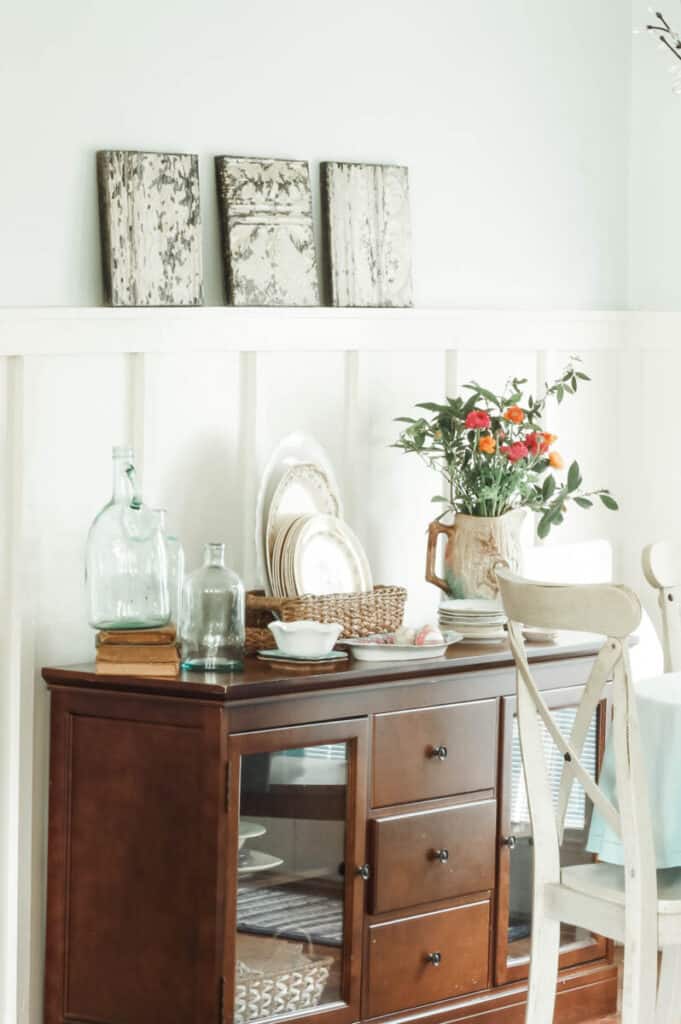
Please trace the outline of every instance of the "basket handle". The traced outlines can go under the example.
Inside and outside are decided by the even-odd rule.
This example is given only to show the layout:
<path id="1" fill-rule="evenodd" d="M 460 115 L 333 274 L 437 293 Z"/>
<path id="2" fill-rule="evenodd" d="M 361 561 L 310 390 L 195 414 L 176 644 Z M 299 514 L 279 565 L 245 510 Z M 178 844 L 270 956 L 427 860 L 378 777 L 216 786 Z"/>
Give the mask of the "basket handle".
<path id="1" fill-rule="evenodd" d="M 425 575 L 426 581 L 435 585 L 445 592 L 445 594 L 449 594 L 449 588 L 445 580 L 437 575 L 435 569 L 435 562 L 437 550 L 437 545 L 439 534 L 445 534 L 449 539 L 453 532 L 453 526 L 444 524 L 438 521 L 430 522 L 428 529 L 428 539 L 426 559 L 426 570 Z"/>

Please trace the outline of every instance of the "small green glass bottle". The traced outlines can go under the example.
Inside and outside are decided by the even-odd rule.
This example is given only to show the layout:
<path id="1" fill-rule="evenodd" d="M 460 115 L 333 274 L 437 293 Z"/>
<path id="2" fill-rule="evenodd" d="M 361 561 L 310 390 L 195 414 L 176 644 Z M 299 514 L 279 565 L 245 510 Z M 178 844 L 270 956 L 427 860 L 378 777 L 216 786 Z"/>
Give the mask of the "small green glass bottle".
<path id="1" fill-rule="evenodd" d="M 245 636 L 245 606 L 244 587 L 238 575 L 225 566 L 225 544 L 220 542 L 205 544 L 203 565 L 187 577 L 183 591 L 180 633 L 182 667 L 189 670 L 210 671 L 234 671 L 243 668 Z"/>

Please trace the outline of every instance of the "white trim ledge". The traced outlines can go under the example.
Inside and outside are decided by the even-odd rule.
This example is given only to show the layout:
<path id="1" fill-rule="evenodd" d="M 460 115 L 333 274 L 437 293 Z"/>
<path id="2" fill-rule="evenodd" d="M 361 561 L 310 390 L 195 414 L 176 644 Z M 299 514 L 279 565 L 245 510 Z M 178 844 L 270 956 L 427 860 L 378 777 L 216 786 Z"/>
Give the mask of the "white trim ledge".
<path id="1" fill-rule="evenodd" d="M 136 353 L 172 353 L 194 351 L 442 351 L 462 348 L 493 351 L 518 350 L 580 351 L 600 349 L 620 349 L 627 344 L 631 314 L 617 311 L 551 311 L 424 309 L 248 308 L 222 307 L 129 309 L 65 308 L 0 308 L 0 356 Z"/>

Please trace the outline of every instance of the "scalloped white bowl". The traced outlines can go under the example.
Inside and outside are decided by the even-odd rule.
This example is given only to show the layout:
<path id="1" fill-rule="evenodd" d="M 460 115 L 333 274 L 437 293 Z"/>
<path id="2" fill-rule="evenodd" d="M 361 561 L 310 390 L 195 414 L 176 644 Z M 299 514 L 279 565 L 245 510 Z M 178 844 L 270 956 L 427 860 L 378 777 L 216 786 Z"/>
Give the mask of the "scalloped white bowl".
<path id="1" fill-rule="evenodd" d="M 338 623 L 321 623 L 309 620 L 300 620 L 293 622 L 272 622 L 268 626 L 276 641 L 278 649 L 285 654 L 297 657 L 321 657 L 330 652 L 339 638 L 343 626 Z"/>

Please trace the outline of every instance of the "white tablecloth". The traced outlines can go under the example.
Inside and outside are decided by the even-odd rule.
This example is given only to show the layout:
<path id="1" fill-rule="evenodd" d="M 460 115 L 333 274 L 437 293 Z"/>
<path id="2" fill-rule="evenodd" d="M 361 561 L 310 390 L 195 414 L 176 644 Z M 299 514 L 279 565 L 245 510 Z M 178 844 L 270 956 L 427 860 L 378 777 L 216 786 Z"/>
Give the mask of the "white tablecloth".
<path id="1" fill-rule="evenodd" d="M 635 682 L 643 755 L 648 775 L 650 806 L 658 868 L 681 867 L 681 671 Z M 587 849 L 607 862 L 620 865 L 624 862 L 622 844 L 618 836 L 604 821 L 598 811 L 594 808 Z M 608 740 L 599 782 L 605 794 L 616 806 L 614 752 L 613 744 Z"/>

